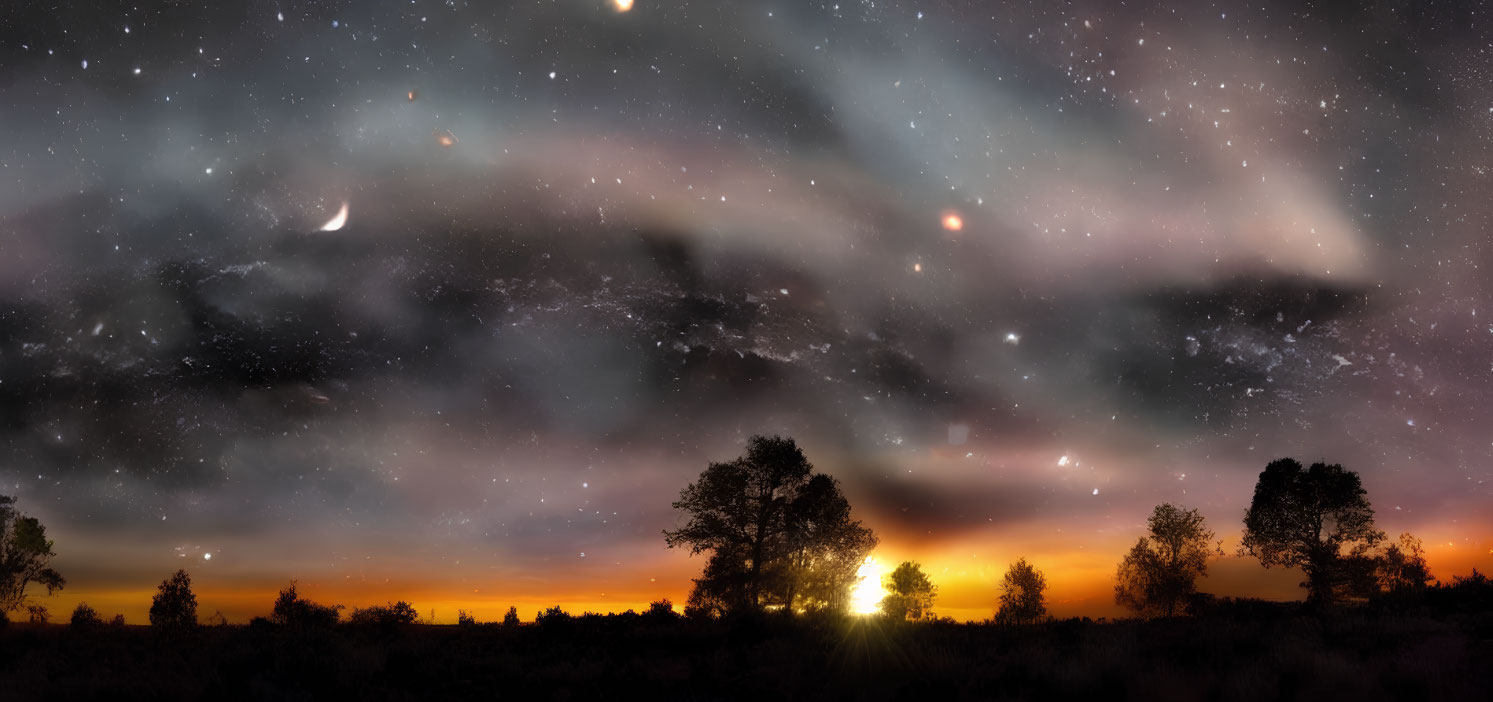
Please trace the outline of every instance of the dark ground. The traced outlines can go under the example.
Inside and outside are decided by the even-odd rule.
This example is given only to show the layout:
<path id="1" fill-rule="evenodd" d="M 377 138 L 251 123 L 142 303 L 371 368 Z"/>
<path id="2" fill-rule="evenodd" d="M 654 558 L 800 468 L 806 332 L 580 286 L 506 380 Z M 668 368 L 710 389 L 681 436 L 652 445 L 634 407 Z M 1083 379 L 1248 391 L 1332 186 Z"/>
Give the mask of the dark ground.
<path id="1" fill-rule="evenodd" d="M 1071 620 L 1024 628 L 944 623 L 890 626 L 873 619 L 804 618 L 796 621 L 775 617 L 727 622 L 631 615 L 585 616 L 540 625 L 291 628 L 268 625 L 205 627 L 177 636 L 133 626 L 10 625 L 0 633 L 0 700 L 315 699 L 694 699 L 909 699 L 1381 700 L 1385 699 L 1488 700 L 1493 692 L 1493 611 L 1391 612 L 1359 608 L 1314 615 L 1294 608 L 1241 604 L 1200 618 L 1106 623 Z"/>

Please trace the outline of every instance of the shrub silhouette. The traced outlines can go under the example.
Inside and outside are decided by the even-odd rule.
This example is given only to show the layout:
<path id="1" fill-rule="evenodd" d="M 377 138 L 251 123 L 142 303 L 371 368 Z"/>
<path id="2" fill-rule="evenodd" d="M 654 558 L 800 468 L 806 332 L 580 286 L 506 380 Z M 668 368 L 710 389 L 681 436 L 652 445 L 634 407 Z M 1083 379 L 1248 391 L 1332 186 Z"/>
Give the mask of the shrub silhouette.
<path id="1" fill-rule="evenodd" d="M 1307 470 L 1295 459 L 1283 458 L 1270 462 L 1259 476 L 1250 507 L 1246 511 L 1241 551 L 1257 557 L 1264 566 L 1300 567 L 1307 575 L 1308 601 L 1327 605 L 1345 593 L 1360 587 L 1365 577 L 1363 558 L 1385 535 L 1374 527 L 1373 511 L 1357 474 L 1335 464 L 1314 463 Z M 1341 551 L 1349 547 L 1348 559 Z"/>
<path id="2" fill-rule="evenodd" d="M 509 627 L 517 626 L 521 623 L 518 612 L 515 606 L 510 606 L 503 617 L 502 624 Z"/>
<path id="3" fill-rule="evenodd" d="M 418 613 L 413 606 L 401 600 L 384 606 L 372 606 L 365 608 L 354 609 L 349 618 L 349 623 L 354 625 L 377 626 L 387 627 L 414 623 L 418 618 Z"/>
<path id="4" fill-rule="evenodd" d="M 297 591 L 297 585 L 293 580 L 290 585 L 280 592 L 274 604 L 269 621 L 282 626 L 302 628 L 316 628 L 331 627 L 337 623 L 342 605 L 321 605 L 300 597 Z"/>
<path id="5" fill-rule="evenodd" d="M 109 620 L 109 625 L 113 627 L 121 627 L 125 626 L 126 622 L 124 615 L 120 614 L 116 614 Z"/>
<path id="6" fill-rule="evenodd" d="M 457 625 L 463 627 L 472 627 L 477 625 L 478 623 L 473 615 L 468 614 L 464 609 L 458 609 Z"/>
<path id="7" fill-rule="evenodd" d="M 897 621 L 917 621 L 934 618 L 932 606 L 936 596 L 937 588 L 923 571 L 918 563 L 906 560 L 883 579 L 883 587 L 889 594 L 884 597 L 881 603 L 882 612 L 888 617 Z"/>
<path id="8" fill-rule="evenodd" d="M 82 628 L 95 627 L 103 623 L 96 610 L 90 606 L 85 602 L 80 602 L 75 608 L 71 614 L 69 622 L 71 626 Z"/>
<path id="9" fill-rule="evenodd" d="M 1040 622 L 1046 615 L 1044 592 L 1047 586 L 1044 575 L 1021 558 L 1010 566 L 1002 581 L 996 620 L 1001 623 L 1016 625 L 1034 624 Z"/>
<path id="10" fill-rule="evenodd" d="M 656 621 L 672 621 L 679 616 L 675 613 L 673 604 L 668 598 L 662 598 L 651 603 L 643 616 Z"/>
<path id="11" fill-rule="evenodd" d="M 542 626 L 549 627 L 553 627 L 566 625 L 572 622 L 574 618 L 559 606 L 553 606 L 538 613 L 536 617 L 536 623 Z"/>
<path id="12" fill-rule="evenodd" d="M 1194 509 L 1185 509 L 1169 504 L 1156 506 L 1148 522 L 1150 535 L 1142 537 L 1118 565 L 1115 602 L 1142 614 L 1172 616 L 1184 610 L 1196 592 L 1196 579 L 1205 574 L 1214 533 L 1206 527 L 1203 517 Z"/>
<path id="13" fill-rule="evenodd" d="M 45 606 L 34 604 L 25 606 L 28 613 L 28 622 L 34 624 L 46 624 L 50 619 L 50 612 Z"/>
<path id="14" fill-rule="evenodd" d="M 65 579 L 48 565 L 53 555 L 53 542 L 46 539 L 45 529 L 38 520 L 21 514 L 13 506 L 16 498 L 0 494 L 0 613 L 18 610 L 26 604 L 26 589 L 32 583 L 43 585 L 49 595 L 65 586 Z"/>
<path id="15" fill-rule="evenodd" d="M 183 630 L 197 625 L 196 615 L 197 601 L 191 589 L 190 576 L 183 570 L 178 570 L 160 584 L 149 611 L 149 619 L 151 626 L 164 630 Z"/>

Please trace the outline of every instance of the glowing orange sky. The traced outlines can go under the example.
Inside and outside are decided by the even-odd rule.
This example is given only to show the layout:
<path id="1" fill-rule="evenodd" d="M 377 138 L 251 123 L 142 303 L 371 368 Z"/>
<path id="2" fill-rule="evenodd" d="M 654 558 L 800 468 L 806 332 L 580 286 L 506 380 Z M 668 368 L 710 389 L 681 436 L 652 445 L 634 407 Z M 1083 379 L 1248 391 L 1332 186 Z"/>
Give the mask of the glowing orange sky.
<path id="1" fill-rule="evenodd" d="M 452 563 L 428 569 L 426 578 L 388 564 L 370 564 L 358 573 L 339 573 L 339 568 L 306 564 L 281 578 L 214 567 L 182 558 L 180 564 L 192 573 L 202 620 L 220 610 L 232 623 L 267 614 L 275 594 L 296 572 L 301 593 L 319 602 L 357 607 L 404 599 L 438 623 L 454 623 L 459 608 L 484 621 L 500 619 L 509 606 L 517 606 L 523 620 L 532 620 L 538 610 L 558 605 L 573 613 L 641 610 L 658 597 L 670 598 L 681 611 L 691 580 L 705 559 L 663 549 L 653 556 L 594 570 L 561 567 L 550 573 L 533 573 L 503 581 L 484 577 L 485 565 Z M 1114 565 L 1135 537 L 1115 535 L 1089 541 L 1085 548 L 1069 549 L 1034 538 L 1019 546 L 1020 529 L 936 546 L 912 544 L 917 541 L 886 536 L 874 557 L 889 568 L 902 560 L 918 560 L 939 588 L 935 612 L 961 620 L 981 620 L 990 617 L 998 584 L 1008 564 L 1023 555 L 1047 575 L 1049 612 L 1055 616 L 1124 616 L 1126 612 L 1112 603 Z M 1301 598 L 1300 574 L 1290 570 L 1261 568 L 1253 558 L 1234 556 L 1231 550 L 1239 541 L 1236 531 L 1221 535 L 1229 554 L 1213 561 L 1199 589 L 1218 595 L 1284 600 Z M 37 599 L 62 621 L 78 602 L 86 601 L 103 614 L 123 613 L 130 623 L 145 623 L 154 583 L 114 583 L 98 577 L 71 578 L 65 591 Z M 1418 533 L 1425 539 L 1428 560 L 1434 574 L 1446 581 L 1475 567 L 1484 572 L 1493 571 L 1493 538 L 1454 537 L 1451 530 L 1430 528 Z M 66 574 L 70 558 L 60 557 L 53 562 Z"/>

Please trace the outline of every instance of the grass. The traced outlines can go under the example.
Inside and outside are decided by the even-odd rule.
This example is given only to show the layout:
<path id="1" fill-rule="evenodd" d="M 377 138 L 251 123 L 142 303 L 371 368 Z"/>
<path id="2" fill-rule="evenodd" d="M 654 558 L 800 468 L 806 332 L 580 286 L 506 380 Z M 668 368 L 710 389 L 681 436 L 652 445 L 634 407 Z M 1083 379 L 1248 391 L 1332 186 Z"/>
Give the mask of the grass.
<path id="1" fill-rule="evenodd" d="M 0 694 L 6 700 L 262 699 L 267 700 L 353 699 L 370 700 L 497 698 L 573 700 L 594 699 L 856 699 L 877 700 L 998 699 L 1293 700 L 1488 699 L 1493 680 L 1493 614 L 1486 612 L 1397 613 L 1347 609 L 1314 617 L 1292 607 L 1232 616 L 1224 611 L 1201 619 L 1101 622 L 1069 620 L 1022 628 L 948 622 L 894 626 L 872 618 L 770 616 L 732 621 L 698 621 L 642 615 L 585 615 L 529 625 L 283 628 L 266 625 L 206 627 L 175 636 L 139 627 L 12 624 L 0 633 Z"/>

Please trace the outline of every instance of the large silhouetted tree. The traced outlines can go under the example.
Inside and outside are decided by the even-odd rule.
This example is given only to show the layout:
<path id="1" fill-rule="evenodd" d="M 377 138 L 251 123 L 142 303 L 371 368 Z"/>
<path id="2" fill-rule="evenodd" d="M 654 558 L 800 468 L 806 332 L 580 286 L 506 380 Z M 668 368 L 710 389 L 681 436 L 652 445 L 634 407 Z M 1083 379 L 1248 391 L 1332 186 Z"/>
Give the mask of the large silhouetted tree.
<path id="1" fill-rule="evenodd" d="M 1295 459 L 1283 458 L 1271 462 L 1260 475 L 1244 521 L 1245 530 L 1241 550 L 1257 557 L 1265 567 L 1280 566 L 1301 568 L 1306 573 L 1310 601 L 1326 604 L 1355 580 L 1352 564 L 1358 561 L 1385 536 L 1374 527 L 1373 512 L 1357 474 L 1335 464 L 1314 463 L 1307 470 Z"/>
<path id="2" fill-rule="evenodd" d="M 933 618 L 932 606 L 936 596 L 937 588 L 923 571 L 918 563 L 906 560 L 883 579 L 883 587 L 888 593 L 881 602 L 882 612 L 891 619 L 915 621 Z"/>
<path id="3" fill-rule="evenodd" d="M 843 611 L 849 606 L 848 595 L 855 583 L 860 565 L 877 544 L 877 539 L 872 532 L 850 517 L 850 505 L 839 489 L 837 480 L 827 475 L 817 473 L 809 479 L 788 506 L 786 528 L 787 555 L 771 580 L 773 600 L 795 612 L 799 609 Z"/>
<path id="4" fill-rule="evenodd" d="M 158 586 L 158 593 L 154 596 L 148 615 L 152 627 L 168 630 L 183 630 L 197 626 L 196 610 L 197 606 L 195 595 L 192 591 L 190 578 L 186 571 L 180 569 Z"/>
<path id="5" fill-rule="evenodd" d="M 996 620 L 1002 623 L 1019 625 L 1038 623 L 1046 614 L 1044 591 L 1047 586 L 1045 576 L 1022 558 L 1011 565 L 1004 577 L 1001 585 Z"/>
<path id="6" fill-rule="evenodd" d="M 791 438 L 753 436 L 748 441 L 746 454 L 729 462 L 711 463 L 695 482 L 688 485 L 673 506 L 689 515 L 688 523 L 676 530 L 664 532 L 669 547 L 688 546 L 692 554 L 710 551 L 710 557 L 687 602 L 687 612 L 718 613 L 778 604 L 790 609 L 844 607 L 859 564 L 877 543 L 871 531 L 850 518 L 850 508 L 832 477 L 814 474 L 812 466 Z"/>
<path id="7" fill-rule="evenodd" d="M 1115 593 L 1116 603 L 1142 614 L 1172 616 L 1182 611 L 1190 597 L 1196 592 L 1196 579 L 1205 573 L 1214 535 L 1197 510 L 1164 504 L 1156 506 L 1148 522 L 1150 535 L 1141 537 L 1118 566 Z"/>
<path id="8" fill-rule="evenodd" d="M 49 567 L 50 558 L 55 555 L 52 550 L 53 542 L 45 538 L 45 529 L 37 519 L 23 515 L 14 508 L 15 498 L 0 494 L 0 614 L 20 609 L 26 602 L 26 588 L 34 583 L 45 587 L 49 595 L 63 588 L 65 580 L 58 572 Z"/>

